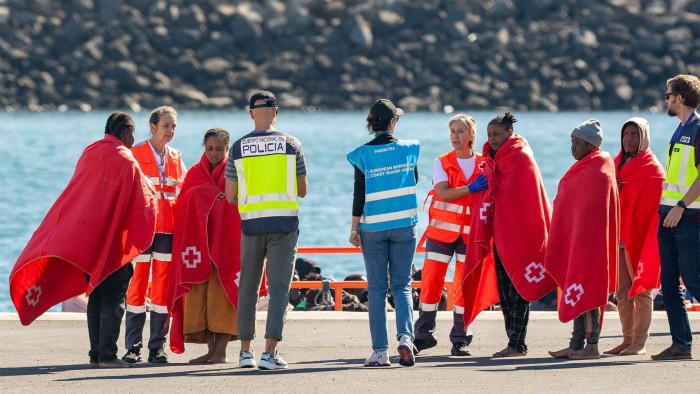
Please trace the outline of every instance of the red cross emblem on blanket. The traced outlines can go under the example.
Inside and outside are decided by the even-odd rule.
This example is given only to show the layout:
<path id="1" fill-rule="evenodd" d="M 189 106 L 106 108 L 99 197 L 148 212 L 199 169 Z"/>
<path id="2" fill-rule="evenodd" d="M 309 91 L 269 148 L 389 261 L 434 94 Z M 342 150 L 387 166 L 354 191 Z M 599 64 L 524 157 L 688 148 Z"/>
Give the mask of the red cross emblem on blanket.
<path id="1" fill-rule="evenodd" d="M 638 265 L 636 273 L 634 277 L 634 280 L 636 280 L 640 279 L 642 274 L 644 271 L 644 266 L 643 261 L 640 260 Z"/>
<path id="2" fill-rule="evenodd" d="M 41 294 L 42 296 L 42 291 L 41 287 L 34 284 L 27 291 L 25 298 L 28 304 L 32 306 L 36 306 L 39 302 Z"/>
<path id="3" fill-rule="evenodd" d="M 526 268 L 524 276 L 530 284 L 534 282 L 538 283 L 545 278 L 546 268 L 540 263 L 531 262 Z"/>
<path id="4" fill-rule="evenodd" d="M 190 246 L 185 248 L 185 249 L 182 253 L 182 258 L 183 262 L 187 268 L 196 268 L 201 261 L 201 252 L 197 250 L 196 246 Z"/>
<path id="5" fill-rule="evenodd" d="M 487 202 L 485 202 L 480 209 L 479 216 L 481 220 L 487 224 L 489 223 L 488 212 L 489 209 L 491 205 L 491 203 Z"/>
<path id="6" fill-rule="evenodd" d="M 581 298 L 584 293 L 583 285 L 575 283 L 567 288 L 564 298 L 565 303 L 570 305 L 573 307 Z"/>

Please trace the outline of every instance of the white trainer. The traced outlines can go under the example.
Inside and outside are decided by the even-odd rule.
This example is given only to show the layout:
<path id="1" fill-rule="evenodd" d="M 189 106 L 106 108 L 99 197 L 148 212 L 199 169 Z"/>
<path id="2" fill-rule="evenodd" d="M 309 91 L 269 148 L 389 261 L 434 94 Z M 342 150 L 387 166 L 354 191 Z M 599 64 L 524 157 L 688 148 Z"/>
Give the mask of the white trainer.
<path id="1" fill-rule="evenodd" d="M 262 370 L 267 370 L 288 369 L 288 363 L 282 359 L 277 351 L 274 357 L 265 351 L 264 353 L 262 353 L 260 361 L 257 367 Z"/>
<path id="2" fill-rule="evenodd" d="M 387 367 L 392 365 L 389 359 L 388 350 L 379 350 L 373 352 L 371 356 L 365 360 L 364 367 Z"/>
<path id="3" fill-rule="evenodd" d="M 255 356 L 253 351 L 245 351 L 240 353 L 239 358 L 239 366 L 242 368 L 252 368 L 256 366 L 256 363 L 254 358 Z"/>

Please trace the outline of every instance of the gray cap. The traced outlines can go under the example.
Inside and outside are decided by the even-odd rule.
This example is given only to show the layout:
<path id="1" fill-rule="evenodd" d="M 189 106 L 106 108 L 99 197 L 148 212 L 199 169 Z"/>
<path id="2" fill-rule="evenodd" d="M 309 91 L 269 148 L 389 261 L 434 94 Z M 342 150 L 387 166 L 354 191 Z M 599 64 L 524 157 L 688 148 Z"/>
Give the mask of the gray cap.
<path id="1" fill-rule="evenodd" d="M 579 138 L 583 140 L 596 147 L 600 147 L 602 143 L 603 133 L 599 120 L 595 119 L 590 119 L 578 125 L 572 132 L 571 135 Z"/>

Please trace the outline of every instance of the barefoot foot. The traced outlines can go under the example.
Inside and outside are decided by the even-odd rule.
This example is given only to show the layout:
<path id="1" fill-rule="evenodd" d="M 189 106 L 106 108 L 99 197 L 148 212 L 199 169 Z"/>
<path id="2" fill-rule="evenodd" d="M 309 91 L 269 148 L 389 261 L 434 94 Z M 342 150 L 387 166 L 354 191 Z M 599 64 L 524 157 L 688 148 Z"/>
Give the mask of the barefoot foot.
<path id="1" fill-rule="evenodd" d="M 502 350 L 493 354 L 494 359 L 495 358 L 516 357 L 521 357 L 526 355 L 528 353 L 526 352 L 520 352 L 516 350 L 509 346 Z"/>
<path id="2" fill-rule="evenodd" d="M 569 356 L 570 359 L 579 360 L 598 359 L 600 358 L 600 354 L 598 350 L 597 344 L 593 345 L 588 344 L 585 348 L 572 353 Z"/>
<path id="3" fill-rule="evenodd" d="M 623 356 L 628 355 L 642 355 L 646 354 L 646 350 L 644 345 L 637 344 L 633 344 L 628 347 L 619 353 L 619 354 Z"/>
<path id="4" fill-rule="evenodd" d="M 623 343 L 605 351 L 602 353 L 607 354 L 615 355 L 619 354 L 624 350 L 628 348 L 631 344 L 622 342 Z"/>
<path id="5" fill-rule="evenodd" d="M 550 356 L 558 358 L 569 358 L 570 355 L 575 352 L 575 350 L 571 348 L 567 348 L 557 351 L 550 351 L 548 352 Z"/>
<path id="6" fill-rule="evenodd" d="M 205 355 L 189 360 L 189 363 L 206 363 L 210 362 L 211 357 L 209 354 L 205 354 Z"/>

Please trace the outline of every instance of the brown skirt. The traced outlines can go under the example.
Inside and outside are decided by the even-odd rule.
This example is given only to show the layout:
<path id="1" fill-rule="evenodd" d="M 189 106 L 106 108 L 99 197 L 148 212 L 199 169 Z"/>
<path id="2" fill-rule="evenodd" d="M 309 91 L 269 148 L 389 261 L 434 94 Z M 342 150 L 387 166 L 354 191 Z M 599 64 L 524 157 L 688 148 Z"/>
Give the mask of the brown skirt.
<path id="1" fill-rule="evenodd" d="M 185 300 L 183 330 L 186 343 L 206 343 L 206 332 L 231 335 L 231 341 L 237 340 L 237 312 L 229 301 L 222 285 L 215 266 L 212 264 L 212 275 L 206 282 L 192 285 L 192 293 L 185 296 Z"/>

